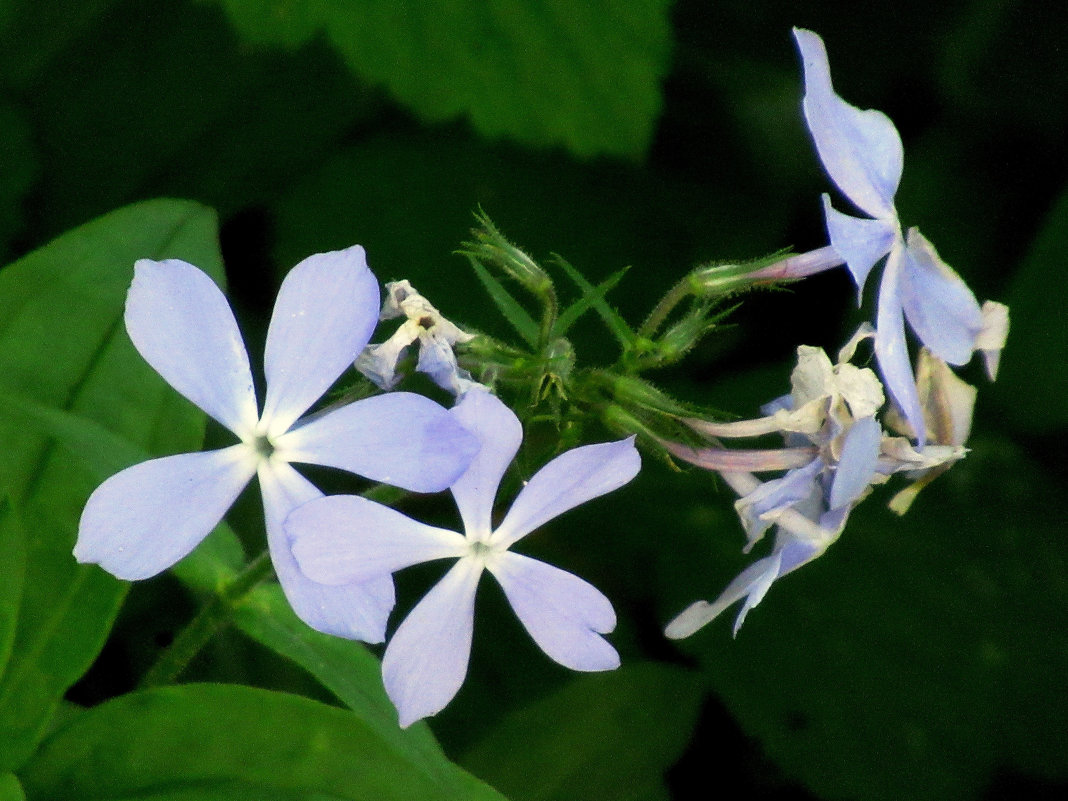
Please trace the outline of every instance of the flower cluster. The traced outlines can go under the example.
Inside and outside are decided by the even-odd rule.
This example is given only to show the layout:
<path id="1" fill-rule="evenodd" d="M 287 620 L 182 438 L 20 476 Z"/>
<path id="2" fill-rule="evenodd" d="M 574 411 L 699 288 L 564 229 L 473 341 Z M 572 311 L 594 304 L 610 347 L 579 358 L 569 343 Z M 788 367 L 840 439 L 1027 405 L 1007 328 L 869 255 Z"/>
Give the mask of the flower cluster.
<path id="1" fill-rule="evenodd" d="M 563 307 L 549 272 L 505 239 L 485 217 L 466 253 L 490 296 L 523 341 L 519 346 L 468 333 L 445 317 L 406 280 L 387 284 L 384 303 L 361 247 L 311 256 L 293 268 L 280 287 L 266 338 L 262 407 L 235 318 L 218 286 L 195 266 L 177 260 L 137 262 L 125 312 L 126 330 L 140 354 L 171 386 L 235 435 L 238 443 L 218 450 L 167 456 L 129 467 L 107 480 L 88 498 L 73 555 L 128 581 L 153 577 L 187 555 L 208 535 L 255 476 L 261 488 L 268 550 L 279 582 L 297 614 L 316 630 L 373 643 L 383 642 L 395 603 L 393 573 L 421 563 L 453 559 L 448 571 L 397 627 L 384 650 L 383 679 L 403 726 L 441 711 L 466 678 L 473 636 L 475 595 L 483 573 L 491 573 L 531 638 L 552 660 L 577 671 L 603 671 L 619 666 L 619 655 L 604 637 L 617 623 L 611 602 L 590 584 L 563 570 L 511 551 L 513 546 L 556 516 L 629 483 L 641 467 L 635 440 L 655 452 L 718 473 L 734 492 L 748 552 L 774 528 L 771 551 L 742 572 L 714 602 L 695 602 L 666 627 L 667 637 L 687 637 L 741 600 L 734 633 L 776 580 L 820 556 L 841 535 L 851 511 L 876 486 L 901 473 L 913 483 L 893 497 L 890 508 L 904 514 L 920 489 L 964 456 L 977 392 L 951 371 L 979 351 L 993 380 L 1008 330 L 1008 308 L 998 303 L 978 304 L 970 290 L 916 229 L 902 230 L 894 200 L 904 163 L 900 137 L 885 114 L 853 108 L 833 92 L 824 43 L 811 31 L 795 30 L 805 74 L 804 114 L 825 170 L 847 199 L 869 217 L 843 215 L 823 196 L 830 245 L 808 253 L 697 269 L 668 291 L 636 331 L 603 298 L 623 276 L 622 271 L 596 287 L 561 258 L 557 262 L 582 295 Z M 820 348 L 800 346 L 789 393 L 765 405 L 759 418 L 725 423 L 668 397 L 639 373 L 679 361 L 725 314 L 720 302 L 750 287 L 793 280 L 846 264 L 861 294 L 870 272 L 884 260 L 874 327 L 864 323 L 833 360 Z M 326 496 L 292 465 L 327 466 L 412 492 L 452 491 L 463 533 L 422 523 L 357 494 Z M 560 437 L 549 460 L 524 483 L 506 514 L 494 525 L 497 493 L 524 442 L 521 418 L 464 367 L 516 392 L 527 418 L 553 422 Z M 586 312 L 595 312 L 621 346 L 620 360 L 607 368 L 585 368 L 568 338 L 571 326 Z M 421 395 L 394 390 L 411 368 L 410 351 L 418 347 L 415 367 L 456 398 L 450 410 Z M 350 366 L 382 393 L 312 409 Z M 532 316 L 482 262 L 526 288 L 541 305 L 541 317 Z M 580 446 L 588 419 L 629 436 Z M 782 447 L 726 447 L 723 443 L 769 436 L 782 436 Z M 878 371 L 852 363 L 866 340 L 873 340 Z M 378 320 L 403 319 L 391 336 L 369 345 Z M 914 372 L 905 335 L 906 319 L 921 343 Z"/>
<path id="2" fill-rule="evenodd" d="M 913 227 L 904 234 L 893 202 L 903 170 L 903 150 L 899 134 L 890 119 L 877 110 L 859 110 L 833 92 L 827 53 L 818 34 L 797 28 L 794 32 L 802 57 L 805 78 L 804 115 L 823 166 L 839 190 L 869 218 L 853 217 L 834 210 L 827 195 L 822 196 L 831 245 L 847 265 L 861 293 L 874 264 L 886 258 L 879 290 L 875 339 L 875 354 L 888 391 L 920 444 L 925 440 L 926 430 L 905 340 L 905 318 L 929 351 L 950 365 L 965 365 L 977 349 L 983 352 L 990 377 L 994 379 L 1008 327 L 1007 307 L 990 301 L 981 308 L 965 282 L 940 257 L 932 245 Z"/>

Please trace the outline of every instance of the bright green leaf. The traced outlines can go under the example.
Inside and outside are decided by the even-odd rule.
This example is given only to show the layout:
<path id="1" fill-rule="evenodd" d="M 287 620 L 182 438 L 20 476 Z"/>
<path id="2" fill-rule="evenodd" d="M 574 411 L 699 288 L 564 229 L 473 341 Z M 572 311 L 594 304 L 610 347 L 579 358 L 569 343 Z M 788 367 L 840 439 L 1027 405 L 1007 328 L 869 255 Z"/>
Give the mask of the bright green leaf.
<path id="1" fill-rule="evenodd" d="M 48 739 L 21 774 L 29 796 L 81 801 L 129 798 L 320 798 L 395 801 L 501 801 L 502 796 L 445 762 L 439 772 L 409 760 L 354 713 L 292 695 L 232 685 L 185 685 L 127 695 L 90 710 Z"/>
<path id="2" fill-rule="evenodd" d="M 506 717 L 469 751 L 461 763 L 517 801 L 563 801 L 593 799 L 600 801 L 637 801 L 660 796 L 664 773 L 678 758 L 688 743 L 703 695 L 698 674 L 670 666 L 650 663 L 627 665 L 611 673 L 576 678 L 559 691 Z"/>
<path id="3" fill-rule="evenodd" d="M 385 85 L 394 97 L 428 121 L 437 122 L 465 115 L 482 135 L 493 138 L 506 137 L 537 146 L 564 145 L 577 155 L 641 156 L 649 144 L 661 107 L 660 82 L 668 63 L 670 32 L 666 0 L 615 3 L 604 0 L 582 3 L 559 0 L 430 2 L 397 4 L 391 0 L 312 2 L 272 0 L 215 0 L 223 5 L 240 33 L 254 43 L 295 47 L 322 31 L 355 72 L 372 83 Z"/>
<path id="4" fill-rule="evenodd" d="M 10 492 L 25 530 L 34 532 L 27 544 L 25 584 L 9 663 L 0 684 L 0 767 L 16 767 L 32 752 L 58 699 L 92 662 L 105 640 L 126 588 L 95 566 L 78 566 L 70 555 L 83 503 L 99 480 L 85 463 L 37 425 L 27 425 L 26 409 L 51 410 L 81 417 L 153 453 L 197 448 L 203 436 L 203 415 L 178 396 L 139 357 L 122 328 L 122 309 L 136 258 L 184 258 L 222 277 L 213 213 L 198 205 L 176 201 L 153 201 L 120 210 L 70 232 L 0 271 L 0 398 L 9 400 L 0 406 L 0 483 Z"/>
<path id="5" fill-rule="evenodd" d="M 0 801 L 25 801 L 25 795 L 18 779 L 15 775 L 9 773 L 5 775 L 0 775 Z"/>
<path id="6" fill-rule="evenodd" d="M 360 718 L 363 723 L 399 753 L 429 772 L 441 771 L 447 761 L 425 722 L 420 722 L 404 730 L 398 727 L 396 711 L 386 695 L 382 683 L 380 662 L 361 643 L 319 633 L 300 621 L 290 607 L 278 585 L 265 585 L 258 588 L 238 605 L 234 613 L 235 624 L 248 636 L 304 668 Z"/>
<path id="7" fill-rule="evenodd" d="M 4 675 L 4 670 L 11 652 L 19 609 L 21 603 L 25 564 L 25 544 L 23 531 L 7 498 L 0 498 L 0 677 Z"/>
<path id="8" fill-rule="evenodd" d="M 579 317 L 591 308 L 597 308 L 599 313 L 617 337 L 625 330 L 629 333 L 629 328 L 615 312 L 604 302 L 605 295 L 618 284 L 629 268 L 625 268 L 615 273 L 595 287 L 587 283 L 592 289 L 583 289 L 583 295 L 560 314 L 553 328 L 552 336 L 563 336 Z M 618 323 L 609 323 L 605 316 L 605 308 L 623 323 L 623 329 L 618 329 Z M 633 338 L 632 332 L 629 336 Z"/>

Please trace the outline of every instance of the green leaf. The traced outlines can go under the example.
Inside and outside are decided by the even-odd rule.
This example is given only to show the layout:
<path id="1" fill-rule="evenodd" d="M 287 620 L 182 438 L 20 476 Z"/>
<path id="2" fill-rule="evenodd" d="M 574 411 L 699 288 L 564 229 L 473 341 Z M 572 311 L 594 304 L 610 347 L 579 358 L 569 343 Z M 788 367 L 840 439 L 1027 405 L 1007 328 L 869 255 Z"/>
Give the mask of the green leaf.
<path id="1" fill-rule="evenodd" d="M 380 662 L 362 643 L 331 636 L 312 630 L 295 615 L 278 585 L 262 585 L 251 593 L 235 609 L 234 620 L 239 629 L 253 639 L 304 668 L 340 700 L 371 730 L 414 763 L 431 772 L 440 770 L 447 761 L 425 722 L 420 722 L 406 729 L 399 728 L 395 709 L 385 693 L 382 683 Z"/>
<path id="2" fill-rule="evenodd" d="M 906 516 L 898 518 L 883 506 L 891 493 L 878 491 L 855 511 L 842 538 L 816 561 L 776 583 L 748 618 L 735 640 L 730 635 L 737 607 L 679 646 L 699 658 L 713 687 L 744 729 L 785 772 L 803 782 L 817 798 L 970 799 L 980 797 L 997 772 L 1063 782 L 1068 776 L 1062 711 L 1068 707 L 1068 642 L 1060 635 L 1068 602 L 1068 546 L 1063 535 L 1063 482 L 1054 482 L 1009 440 L 973 437 L 969 456 L 924 492 Z M 685 511 L 678 517 L 658 517 L 661 526 L 681 530 L 673 554 L 664 553 L 663 591 L 680 599 L 666 619 L 696 597 L 713 598 L 755 556 L 741 556 L 741 527 L 696 529 L 718 506 L 680 492 L 677 481 L 672 503 Z M 705 570 L 699 585 L 685 578 Z M 692 586 L 684 600 L 679 586 Z"/>
<path id="3" fill-rule="evenodd" d="M 703 695 L 701 679 L 697 673 L 659 664 L 630 664 L 610 673 L 576 678 L 559 691 L 507 716 L 464 756 L 462 764 L 518 801 L 597 799 L 601 801 L 636 801 L 664 797 L 663 775 L 678 758 L 688 743 Z"/>
<path id="4" fill-rule="evenodd" d="M 530 347 L 537 348 L 539 327 L 530 316 L 500 282 L 480 263 L 474 258 L 468 258 L 472 268 L 489 295 L 502 314 Z"/>
<path id="5" fill-rule="evenodd" d="M 1068 250 L 1068 189 L 1055 203 L 1010 286 L 1005 302 L 1010 306 L 1011 326 L 997 381 L 992 387 L 983 388 L 983 396 L 991 395 L 997 399 L 1002 414 L 1018 430 L 1038 434 L 1068 427 L 1068 396 L 1064 391 L 1068 377 L 1068 327 L 1063 322 L 1068 304 L 1068 284 L 1063 279 L 1065 254 Z"/>
<path id="6" fill-rule="evenodd" d="M 559 255 L 554 255 L 554 262 L 560 266 L 568 276 L 580 289 L 583 293 L 584 298 L 590 299 L 590 303 L 602 319 L 610 331 L 625 349 L 634 343 L 636 336 L 629 326 L 619 313 L 612 308 L 603 298 L 604 291 L 599 294 L 598 288 L 593 286 L 580 272 Z M 617 273 L 618 277 L 622 277 L 622 273 Z"/>
<path id="7" fill-rule="evenodd" d="M 0 775 L 0 801 L 25 801 L 26 796 L 18 779 L 15 775 L 10 774 Z"/>
<path id="8" fill-rule="evenodd" d="M 171 390 L 137 354 L 122 328 L 123 305 L 136 258 L 186 258 L 220 277 L 222 272 L 213 213 L 198 205 L 177 201 L 153 201 L 122 209 L 72 231 L 0 271 L 0 442 L 0 484 L 10 493 L 25 530 L 33 533 L 27 544 L 24 588 L 9 663 L 0 683 L 0 768 L 17 767 L 34 749 L 59 698 L 87 669 L 103 644 L 127 587 L 93 566 L 76 565 L 71 555 L 81 508 L 100 478 L 39 425 L 27 425 L 27 410 L 51 410 L 82 418 L 151 452 L 195 449 L 203 437 L 203 415 Z"/>
<path id="9" fill-rule="evenodd" d="M 506 137 L 537 146 L 563 145 L 579 156 L 602 154 L 638 157 L 648 147 L 661 106 L 660 83 L 668 63 L 670 32 L 667 0 L 615 3 L 605 0 L 577 4 L 566 0 L 527 0 L 523 2 L 468 0 L 395 4 L 392 0 L 371 0 L 359 3 L 264 0 L 216 0 L 225 7 L 238 31 L 253 43 L 296 47 L 322 31 L 358 76 L 376 84 L 384 84 L 392 95 L 427 121 L 437 122 L 465 115 L 484 137 Z"/>
<path id="10" fill-rule="evenodd" d="M 579 317 L 592 307 L 599 303 L 604 303 L 604 298 L 621 280 L 629 268 L 624 268 L 611 276 L 596 287 L 591 291 L 583 291 L 583 296 L 562 311 L 554 324 L 551 336 L 556 337 L 563 336 Z"/>
<path id="11" fill-rule="evenodd" d="M 25 537 L 7 498 L 0 498 L 0 680 L 11 653 L 21 600 L 25 568 Z"/>
<path id="12" fill-rule="evenodd" d="M 410 760 L 353 713 L 293 695 L 238 686 L 210 684 L 178 686 L 127 695 L 90 710 L 48 739 L 22 772 L 22 780 L 29 796 L 80 801 L 128 798 L 314 798 L 413 801 L 425 800 L 501 801 L 501 795 L 444 761 L 436 771 Z"/>

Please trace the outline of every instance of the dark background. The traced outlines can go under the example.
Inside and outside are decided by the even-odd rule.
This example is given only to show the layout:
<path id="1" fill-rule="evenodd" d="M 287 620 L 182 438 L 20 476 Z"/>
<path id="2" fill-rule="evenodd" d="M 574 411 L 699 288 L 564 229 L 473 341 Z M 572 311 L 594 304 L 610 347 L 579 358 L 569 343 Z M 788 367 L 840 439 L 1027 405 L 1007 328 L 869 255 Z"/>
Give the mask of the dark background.
<path id="1" fill-rule="evenodd" d="M 990 386 L 972 365 L 965 375 L 981 387 L 970 457 L 925 492 L 903 521 L 884 509 L 890 493 L 878 492 L 856 513 L 840 543 L 769 594 L 734 641 L 726 619 L 677 646 L 659 636 L 663 623 L 696 597 L 712 598 L 747 562 L 728 494 L 703 474 L 674 475 L 654 462 L 619 496 L 577 511 L 531 540 L 526 550 L 586 577 L 614 600 L 622 622 L 613 638 L 628 663 L 656 662 L 681 668 L 651 676 L 636 695 L 650 701 L 619 711 L 620 745 L 603 757 L 620 772 L 644 750 L 668 755 L 670 797 L 835 798 L 1052 798 L 1068 777 L 1065 616 L 1068 594 L 1063 445 L 1066 422 L 1065 250 L 1068 245 L 1065 132 L 1068 127 L 1067 11 L 1053 3 L 986 0 L 887 3 L 677 2 L 665 11 L 668 29 L 658 67 L 661 104 L 644 141 L 583 147 L 524 128 L 493 133 L 468 112 L 430 113 L 380 77 L 389 65 L 363 72 L 325 32 L 302 34 L 298 2 L 265 4 L 295 17 L 293 41 L 263 45 L 215 2 L 0 2 L 0 252 L 8 262 L 73 226 L 135 200 L 161 196 L 193 198 L 218 210 L 232 298 L 253 343 L 261 334 L 283 271 L 310 253 L 362 243 L 380 280 L 408 278 L 451 319 L 499 334 L 507 331 L 456 248 L 466 236 L 477 206 L 537 259 L 558 251 L 595 282 L 628 264 L 632 268 L 611 300 L 636 323 L 659 294 L 695 264 L 825 245 L 819 193 L 831 191 L 802 125 L 800 68 L 789 28 L 807 26 L 824 36 L 838 93 L 857 106 L 885 111 L 900 129 L 907 156 L 897 205 L 905 225 L 918 225 L 978 296 L 1010 303 L 1014 323 L 998 383 Z M 674 393 L 745 415 L 786 388 L 794 349 L 801 343 L 836 348 L 872 309 L 872 296 L 858 312 L 849 275 L 837 270 L 785 292 L 753 295 L 732 318 L 734 326 L 695 351 L 684 366 L 653 377 Z M 546 698 L 573 679 L 526 640 L 494 586 L 482 590 L 472 672 L 459 698 L 433 725 L 448 753 L 518 800 L 492 743 L 506 732 L 520 751 L 526 723 L 508 716 Z M 135 588 L 106 655 L 72 697 L 89 703 L 130 688 L 137 674 L 189 615 L 177 586 L 164 580 Z M 192 676 L 320 693 L 302 673 L 234 635 L 223 638 L 195 667 Z M 613 343 L 591 322 L 576 329 L 575 342 L 584 364 L 611 359 Z M 414 573 L 399 584 L 412 599 L 437 573 Z M 545 71 L 569 43 L 547 39 Z M 592 701 L 616 691 L 610 684 L 589 684 Z M 667 790 L 648 787 L 627 798 L 665 798 Z M 583 712 L 576 709 L 569 736 L 583 738 Z M 448 521 L 447 507 L 416 511 Z"/>

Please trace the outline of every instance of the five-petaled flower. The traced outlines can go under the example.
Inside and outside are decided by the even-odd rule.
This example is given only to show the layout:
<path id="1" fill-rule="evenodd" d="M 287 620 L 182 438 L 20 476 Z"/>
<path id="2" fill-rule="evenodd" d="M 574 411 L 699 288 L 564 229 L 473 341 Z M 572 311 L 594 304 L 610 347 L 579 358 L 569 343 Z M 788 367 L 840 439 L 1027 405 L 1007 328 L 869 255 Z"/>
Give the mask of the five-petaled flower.
<path id="1" fill-rule="evenodd" d="M 294 507 L 322 494 L 290 465 L 290 461 L 334 467 L 417 492 L 441 491 L 463 473 L 478 443 L 443 407 L 420 395 L 397 393 L 369 398 L 324 413 L 301 418 L 364 348 L 378 320 L 379 284 L 367 266 L 362 246 L 346 250 L 309 256 L 289 273 L 279 291 L 265 345 L 266 389 L 262 415 L 258 409 L 249 359 L 227 300 L 209 276 L 183 260 L 137 261 L 124 316 L 129 336 L 142 356 L 171 386 L 236 435 L 240 443 L 218 450 L 169 456 L 137 464 L 109 478 L 90 497 L 82 515 L 74 553 L 78 561 L 97 563 L 120 579 L 137 580 L 156 575 L 188 554 L 217 524 L 253 476 L 258 476 L 264 504 L 268 544 L 275 571 L 292 608 L 312 627 L 333 634 L 376 642 L 383 640 L 386 621 L 394 603 L 394 589 L 389 576 L 327 587 L 308 580 L 298 569 L 282 533 L 282 521 Z"/>
<path id="2" fill-rule="evenodd" d="M 794 32 L 802 57 L 805 77 L 804 115 L 821 160 L 829 176 L 847 198 L 871 218 L 857 218 L 834 210 L 826 194 L 823 199 L 831 246 L 843 257 L 861 293 L 874 264 L 886 257 L 878 298 L 875 352 L 888 391 L 905 416 L 921 446 L 927 437 L 904 333 L 905 318 L 924 345 L 945 362 L 955 365 L 967 364 L 976 348 L 983 351 L 991 379 L 996 373 L 997 357 L 1008 326 L 1007 307 L 989 301 L 982 309 L 965 283 L 939 256 L 932 245 L 914 228 L 903 234 L 894 201 L 903 168 L 903 150 L 899 134 L 889 118 L 877 110 L 858 110 L 833 92 L 826 50 L 818 34 L 797 28 Z"/>
<path id="3" fill-rule="evenodd" d="M 600 636 L 613 630 L 617 618 L 608 599 L 584 580 L 545 563 L 508 551 L 511 546 L 546 522 L 579 504 L 623 486 L 637 474 L 641 461 L 631 439 L 572 448 L 546 464 L 526 484 L 497 528 L 492 527 L 491 514 L 499 483 L 518 450 L 523 432 L 517 416 L 489 392 L 475 387 L 453 410 L 457 420 L 477 436 L 482 447 L 466 472 L 451 488 L 464 525 L 464 535 L 419 523 L 394 510 L 355 496 L 331 496 L 296 508 L 285 523 L 299 567 L 310 579 L 332 585 L 371 580 L 422 562 L 453 557 L 458 560 L 403 621 L 389 642 L 383 661 L 384 683 L 404 726 L 442 710 L 460 689 L 466 674 L 472 638 L 476 587 L 485 569 L 499 581 L 512 608 L 540 648 L 558 663 L 579 671 L 611 670 L 619 665 L 618 653 Z"/>

